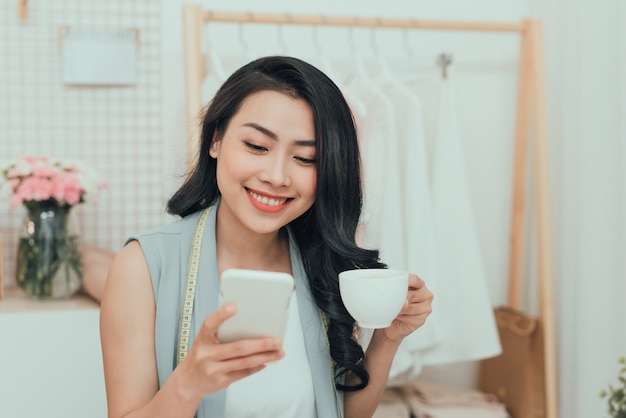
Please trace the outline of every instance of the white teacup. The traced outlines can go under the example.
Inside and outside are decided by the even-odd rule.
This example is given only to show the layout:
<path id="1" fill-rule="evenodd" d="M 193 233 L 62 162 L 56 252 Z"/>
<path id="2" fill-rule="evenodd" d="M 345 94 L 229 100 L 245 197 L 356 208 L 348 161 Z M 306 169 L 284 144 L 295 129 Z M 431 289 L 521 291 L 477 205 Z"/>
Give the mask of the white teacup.
<path id="1" fill-rule="evenodd" d="M 347 310 L 362 328 L 385 328 L 389 326 L 401 310 L 407 297 L 408 289 L 408 273 L 400 270 L 384 269 L 359 269 L 346 271 L 339 273 L 339 284 L 341 297 Z"/>

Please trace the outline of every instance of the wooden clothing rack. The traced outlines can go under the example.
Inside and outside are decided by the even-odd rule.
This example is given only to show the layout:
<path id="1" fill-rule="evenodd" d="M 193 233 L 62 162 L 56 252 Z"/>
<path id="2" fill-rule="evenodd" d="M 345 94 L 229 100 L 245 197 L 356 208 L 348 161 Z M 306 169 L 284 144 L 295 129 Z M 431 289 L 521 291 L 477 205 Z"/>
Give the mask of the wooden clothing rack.
<path id="1" fill-rule="evenodd" d="M 548 168 L 543 49 L 541 23 L 534 19 L 525 19 L 518 23 L 486 23 L 474 22 L 328 16 L 205 11 L 201 5 L 185 4 L 183 8 L 185 76 L 186 82 L 186 105 L 190 155 L 197 153 L 200 129 L 198 118 L 202 108 L 201 89 L 204 72 L 202 45 L 202 26 L 210 22 L 251 23 L 260 24 L 388 28 L 415 30 L 470 31 L 501 33 L 518 33 L 521 38 L 518 68 L 518 76 L 513 186 L 508 287 L 508 305 L 518 310 L 521 306 L 521 281 L 524 216 L 528 147 L 532 147 L 537 249 L 539 315 L 544 335 L 545 353 L 546 418 L 558 418 L 556 346 L 553 297 Z M 532 144 L 528 142 L 530 128 Z"/>

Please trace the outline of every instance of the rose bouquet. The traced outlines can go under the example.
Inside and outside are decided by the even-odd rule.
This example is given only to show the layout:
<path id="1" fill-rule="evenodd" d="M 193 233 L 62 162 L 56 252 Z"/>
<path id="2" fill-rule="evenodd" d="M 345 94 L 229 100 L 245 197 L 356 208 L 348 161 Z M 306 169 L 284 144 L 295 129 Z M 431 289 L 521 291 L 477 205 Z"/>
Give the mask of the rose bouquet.
<path id="1" fill-rule="evenodd" d="M 10 206 L 13 210 L 23 204 L 28 209 L 39 206 L 73 206 L 86 201 L 97 196 L 99 190 L 106 187 L 106 183 L 100 179 L 96 172 L 79 162 L 74 160 L 64 159 L 64 160 L 42 156 L 25 156 L 9 163 L 2 168 L 2 191 L 10 196 L 9 201 Z"/>
<path id="2" fill-rule="evenodd" d="M 23 205 L 27 212 L 25 226 L 25 232 L 20 238 L 18 246 L 17 281 L 19 286 L 34 298 L 67 298 L 81 287 L 82 281 L 78 235 L 68 228 L 68 217 L 73 206 L 96 198 L 99 191 L 108 186 L 94 170 L 77 161 L 40 156 L 25 156 L 8 163 L 0 168 L 0 190 L 8 197 L 10 208 L 15 209 Z"/>

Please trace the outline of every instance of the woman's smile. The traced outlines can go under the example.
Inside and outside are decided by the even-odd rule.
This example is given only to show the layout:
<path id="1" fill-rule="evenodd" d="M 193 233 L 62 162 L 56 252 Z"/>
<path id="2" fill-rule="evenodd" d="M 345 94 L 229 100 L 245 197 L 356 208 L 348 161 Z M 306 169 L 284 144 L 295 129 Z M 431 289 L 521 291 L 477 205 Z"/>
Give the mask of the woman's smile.
<path id="1" fill-rule="evenodd" d="M 286 197 L 274 196 L 257 191 L 246 188 L 247 193 L 250 200 L 254 206 L 258 209 L 264 212 L 275 213 L 280 211 L 286 207 L 293 199 Z"/>

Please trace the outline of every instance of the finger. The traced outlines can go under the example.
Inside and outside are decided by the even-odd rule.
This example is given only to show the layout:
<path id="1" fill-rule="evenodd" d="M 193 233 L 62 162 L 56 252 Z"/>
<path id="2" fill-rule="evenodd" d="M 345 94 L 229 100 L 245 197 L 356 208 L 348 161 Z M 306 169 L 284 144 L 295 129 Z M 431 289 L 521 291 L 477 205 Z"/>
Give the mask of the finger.
<path id="1" fill-rule="evenodd" d="M 214 313 L 206 317 L 202 324 L 200 331 L 198 334 L 197 339 L 207 339 L 216 342 L 216 334 L 217 330 L 222 323 L 229 318 L 233 316 L 236 312 L 236 308 L 235 304 L 227 304 L 219 309 Z"/>
<path id="2" fill-rule="evenodd" d="M 265 364 L 254 367 L 242 370 L 237 370 L 230 373 L 228 375 L 230 381 L 229 384 L 238 380 L 242 379 L 260 371 L 264 369 L 265 369 L 266 365 Z"/>
<path id="3" fill-rule="evenodd" d="M 412 315 L 425 312 L 432 312 L 432 305 L 429 300 L 420 302 L 414 302 L 405 307 L 401 310 L 399 315 Z"/>
<path id="4" fill-rule="evenodd" d="M 410 324 L 416 324 L 420 325 L 424 323 L 432 311 L 427 310 L 423 312 L 407 314 L 402 314 L 398 315 L 395 319 L 401 323 Z"/>
<path id="5" fill-rule="evenodd" d="M 399 328 L 400 329 L 404 329 L 403 333 L 408 334 L 422 327 L 427 321 L 429 315 L 421 315 L 417 316 L 413 316 L 409 318 L 399 318 L 395 320 Z"/>
<path id="6" fill-rule="evenodd" d="M 417 289 L 425 287 L 425 282 L 415 274 L 410 274 L 409 277 L 408 285 L 409 289 Z"/>
<path id="7" fill-rule="evenodd" d="M 405 309 L 400 312 L 398 316 L 407 316 L 425 314 L 423 313 L 429 314 L 432 312 L 432 308 L 430 304 L 426 303 L 414 303 L 416 304 L 411 304 Z"/>
<path id="8" fill-rule="evenodd" d="M 284 357 L 284 351 L 282 349 L 269 352 L 262 352 L 252 355 L 229 359 L 221 362 L 221 368 L 229 374 L 258 368 L 259 366 L 263 366 L 269 363 L 277 361 Z"/>
<path id="9" fill-rule="evenodd" d="M 274 356 L 282 352 L 282 340 L 279 338 L 269 337 L 267 338 L 260 338 L 240 340 L 234 342 L 221 344 L 219 358 L 221 360 L 230 360 L 251 357 L 255 355 L 267 355 Z M 250 365 L 245 367 L 251 367 Z"/>
<path id="10" fill-rule="evenodd" d="M 425 288 L 417 289 L 409 290 L 407 296 L 407 300 L 411 303 L 416 303 L 429 302 L 434 299 L 434 295 L 429 290 Z"/>
<path id="11" fill-rule="evenodd" d="M 414 315 L 400 315 L 395 318 L 393 324 L 397 325 L 401 327 L 406 327 L 410 328 L 414 330 L 422 326 L 426 321 L 429 315 L 425 313 L 424 314 Z"/>

